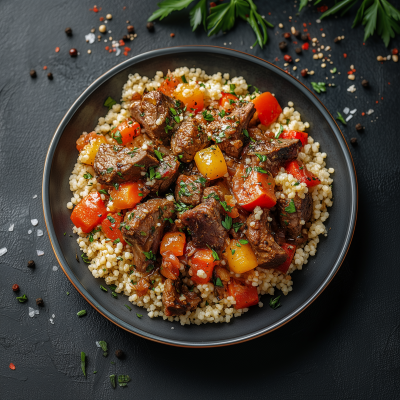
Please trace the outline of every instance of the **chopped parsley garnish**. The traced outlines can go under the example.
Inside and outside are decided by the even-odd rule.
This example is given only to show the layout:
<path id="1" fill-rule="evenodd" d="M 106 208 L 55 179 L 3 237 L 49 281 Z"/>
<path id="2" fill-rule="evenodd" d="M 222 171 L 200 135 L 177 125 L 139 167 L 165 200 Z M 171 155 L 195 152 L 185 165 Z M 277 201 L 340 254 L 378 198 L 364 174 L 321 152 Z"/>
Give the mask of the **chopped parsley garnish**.
<path id="1" fill-rule="evenodd" d="M 138 167 L 143 168 L 146 166 L 144 165 L 138 164 L 134 164 L 134 166 Z"/>
<path id="2" fill-rule="evenodd" d="M 243 133 L 245 137 L 250 138 L 248 131 L 245 129 L 241 132 Z"/>
<path id="3" fill-rule="evenodd" d="M 113 224 L 117 221 L 110 215 L 108 217 L 107 215 L 107 219 L 112 223 L 110 224 Z"/>
<path id="4" fill-rule="evenodd" d="M 116 385 L 116 375 L 112 374 L 114 375 L 110 375 L 110 381 L 113 388 L 115 389 Z"/>
<path id="5" fill-rule="evenodd" d="M 97 228 L 99 229 L 95 229 L 90 232 L 89 237 L 89 241 L 92 242 L 94 241 L 94 234 L 96 234 L 96 233 L 101 231 L 101 228 Z"/>
<path id="6" fill-rule="evenodd" d="M 111 133 L 111 137 L 116 140 L 118 144 L 123 144 L 122 140 L 122 136 L 119 130 L 115 131 L 117 132 Z"/>
<path id="7" fill-rule="evenodd" d="M 143 316 L 143 315 L 136 313 L 136 315 L 138 318 L 142 318 Z"/>
<path id="8" fill-rule="evenodd" d="M 337 115 L 336 119 L 343 123 L 345 125 L 347 125 L 347 123 L 344 118 L 339 111 L 338 113 L 337 111 Z"/>
<path id="9" fill-rule="evenodd" d="M 156 258 L 155 253 L 154 255 L 151 249 L 149 252 L 143 252 L 144 256 L 145 254 L 146 259 L 151 260 L 156 260 Z"/>
<path id="10" fill-rule="evenodd" d="M 108 353 L 107 354 L 108 350 L 108 346 L 106 342 L 104 341 L 99 341 L 98 343 L 103 351 L 103 356 L 106 357 L 107 357 Z"/>
<path id="11" fill-rule="evenodd" d="M 154 152 L 157 158 L 161 161 L 163 160 L 163 156 L 164 154 L 158 150 L 155 149 Z"/>
<path id="12" fill-rule="evenodd" d="M 183 82 L 183 83 L 187 84 L 188 83 L 184 74 L 183 76 L 182 74 L 181 78 Z"/>
<path id="13" fill-rule="evenodd" d="M 89 180 L 90 179 L 94 178 L 93 177 L 90 173 L 87 173 L 83 175 L 84 178 Z"/>
<path id="14" fill-rule="evenodd" d="M 110 97 L 109 97 L 105 100 L 104 105 L 104 106 L 109 108 L 110 109 L 111 109 L 113 105 L 117 104 L 117 102 L 113 99 Z"/>
<path id="15" fill-rule="evenodd" d="M 120 239 L 118 238 L 114 240 L 113 243 L 114 244 L 116 244 L 120 242 Z"/>
<path id="16" fill-rule="evenodd" d="M 186 203 L 180 202 L 175 202 L 174 204 L 175 210 L 176 212 L 181 213 L 194 207 L 192 206 L 184 204 Z"/>
<path id="17" fill-rule="evenodd" d="M 130 306 L 126 305 L 124 305 L 130 312 L 132 310 Z"/>
<path id="18" fill-rule="evenodd" d="M 219 115 L 222 119 L 226 114 L 225 110 L 221 110 L 219 113 Z"/>
<path id="19" fill-rule="evenodd" d="M 106 195 L 108 195 L 108 193 L 105 189 L 101 189 L 100 191 L 99 189 L 99 193 Z"/>
<path id="20" fill-rule="evenodd" d="M 286 208 L 285 206 L 285 211 L 288 213 L 292 213 L 296 212 L 296 209 L 295 204 L 293 200 L 294 199 L 291 199 L 289 204 Z"/>
<path id="21" fill-rule="evenodd" d="M 281 296 L 282 295 L 280 295 L 273 299 L 270 299 L 270 300 L 269 304 L 271 308 L 275 310 L 276 309 L 282 305 L 280 304 L 279 300 Z"/>
<path id="22" fill-rule="evenodd" d="M 298 181 L 296 182 L 291 186 L 297 186 L 301 183 Z"/>
<path id="23" fill-rule="evenodd" d="M 267 156 L 265 155 L 260 154 L 256 153 L 256 155 L 259 159 L 261 162 L 266 162 L 267 160 Z"/>
<path id="24" fill-rule="evenodd" d="M 119 183 L 114 183 L 113 185 L 118 192 L 119 187 Z"/>
<path id="25" fill-rule="evenodd" d="M 129 376 L 130 375 L 119 375 L 118 378 L 118 382 L 120 387 L 124 387 L 128 385 L 126 384 L 131 380 Z"/>
<path id="26" fill-rule="evenodd" d="M 244 223 L 235 222 L 233 225 L 234 231 L 237 233 L 240 228 L 243 224 Z"/>
<path id="27" fill-rule="evenodd" d="M 176 116 L 177 115 L 177 111 L 172 107 L 170 107 L 170 111 L 172 114 L 172 115 Z"/>
<path id="28" fill-rule="evenodd" d="M 311 82 L 311 84 L 315 92 L 319 93 L 324 92 L 326 92 L 326 84 L 323 82 L 315 83 L 317 82 Z"/>
<path id="29" fill-rule="evenodd" d="M 225 220 L 221 222 L 222 225 L 225 229 L 230 230 L 232 226 L 232 218 L 230 216 L 226 215 L 225 218 Z"/>
<path id="30" fill-rule="evenodd" d="M 81 256 L 82 259 L 85 263 L 90 264 L 90 261 L 87 256 L 83 253 Z"/>
<path id="31" fill-rule="evenodd" d="M 217 252 L 208 245 L 207 246 L 212 252 L 213 257 L 215 261 L 221 260 L 220 259 Z"/>
<path id="32" fill-rule="evenodd" d="M 77 315 L 79 317 L 83 316 L 87 314 L 86 310 L 82 310 L 78 312 Z"/>
<path id="33" fill-rule="evenodd" d="M 250 243 L 248 241 L 248 240 L 243 239 L 239 239 L 239 243 L 243 245 Z"/>
<path id="34" fill-rule="evenodd" d="M 260 167 L 254 167 L 254 169 L 255 171 L 260 173 L 269 174 L 268 171 L 265 170 Z"/>
<path id="35" fill-rule="evenodd" d="M 106 170 L 107 173 L 111 173 L 113 171 L 113 167 L 111 167 Z"/>
<path id="36" fill-rule="evenodd" d="M 206 88 L 205 84 L 204 83 L 200 83 L 199 86 L 205 88 Z"/>
<path id="37" fill-rule="evenodd" d="M 207 181 L 207 179 L 203 177 L 200 177 L 193 182 L 195 182 L 199 183 L 203 186 L 205 186 L 205 185 Z"/>
<path id="38" fill-rule="evenodd" d="M 220 201 L 220 203 L 226 212 L 231 212 L 233 208 L 233 207 L 228 205 L 226 201 Z"/>
<path id="39" fill-rule="evenodd" d="M 23 303 L 27 301 L 28 299 L 25 293 L 23 296 L 16 297 L 17 300 L 21 303 Z"/>
<path id="40" fill-rule="evenodd" d="M 215 284 L 215 286 L 221 287 L 225 287 L 224 286 L 220 278 L 218 277 L 217 277 L 214 284 Z"/>
<path id="41" fill-rule="evenodd" d="M 81 352 L 81 369 L 85 377 L 86 377 L 86 354 L 83 352 Z"/>
<path id="42" fill-rule="evenodd" d="M 100 289 L 105 292 L 109 292 L 108 291 L 104 286 L 100 285 Z"/>
<path id="43" fill-rule="evenodd" d="M 210 122 L 214 121 L 214 118 L 211 113 L 210 113 L 206 110 L 205 109 L 202 113 L 203 117 L 206 121 Z"/>
<path id="44" fill-rule="evenodd" d="M 280 127 L 278 132 L 275 137 L 275 138 L 279 138 L 282 132 L 283 132 L 283 127 L 281 123 L 280 126 Z"/>
<path id="45" fill-rule="evenodd" d="M 230 90 L 231 94 L 235 95 L 235 91 L 234 93 L 236 87 L 235 84 L 230 84 Z"/>
<path id="46" fill-rule="evenodd" d="M 165 218 L 164 220 L 169 222 L 170 224 L 174 224 L 174 221 L 170 218 Z"/>
<path id="47" fill-rule="evenodd" d="M 234 255 L 236 251 L 235 249 L 231 249 L 231 254 Z"/>

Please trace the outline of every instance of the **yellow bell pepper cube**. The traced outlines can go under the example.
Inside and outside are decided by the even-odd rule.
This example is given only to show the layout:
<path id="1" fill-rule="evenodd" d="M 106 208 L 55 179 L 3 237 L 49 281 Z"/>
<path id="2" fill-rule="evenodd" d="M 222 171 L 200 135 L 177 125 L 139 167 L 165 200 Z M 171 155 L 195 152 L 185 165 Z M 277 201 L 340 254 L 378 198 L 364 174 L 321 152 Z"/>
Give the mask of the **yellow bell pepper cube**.
<path id="1" fill-rule="evenodd" d="M 95 157 L 102 143 L 103 144 L 107 144 L 107 142 L 104 136 L 100 135 L 99 136 L 99 137 L 94 140 L 93 140 L 83 148 L 79 156 L 79 160 L 83 163 L 89 165 L 93 165 L 94 163 Z"/>
<path id="2" fill-rule="evenodd" d="M 208 179 L 211 180 L 222 178 L 227 172 L 227 166 L 221 150 L 217 145 L 213 145 L 209 147 L 204 149 L 197 152 L 194 159 L 197 167 L 200 173 Z"/>
<path id="3" fill-rule="evenodd" d="M 257 267 L 258 264 L 256 256 L 253 251 L 249 243 L 242 244 L 248 241 L 243 239 L 237 240 L 233 239 L 235 240 L 231 240 L 230 245 L 226 249 L 225 255 L 228 261 L 228 264 L 231 271 L 241 274 Z"/>

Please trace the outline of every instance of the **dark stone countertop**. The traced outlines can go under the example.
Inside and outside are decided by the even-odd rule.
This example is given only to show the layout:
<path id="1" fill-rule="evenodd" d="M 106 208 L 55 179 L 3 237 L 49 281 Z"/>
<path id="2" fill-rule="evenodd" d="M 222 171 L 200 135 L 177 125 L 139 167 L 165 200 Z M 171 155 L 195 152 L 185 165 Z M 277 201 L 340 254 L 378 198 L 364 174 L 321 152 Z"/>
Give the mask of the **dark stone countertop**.
<path id="1" fill-rule="evenodd" d="M 374 37 L 363 46 L 363 28 L 350 29 L 356 10 L 342 18 L 330 18 L 317 25 L 319 14 L 314 6 L 296 16 L 295 1 L 268 2 L 256 1 L 260 10 L 276 27 L 269 30 L 270 39 L 266 48 L 250 49 L 255 35 L 243 20 L 227 34 L 209 38 L 201 31 L 192 34 L 186 11 L 182 11 L 157 24 L 153 35 L 146 31 L 146 20 L 158 1 L 111 0 L 96 4 L 104 9 L 98 14 L 88 10 L 94 6 L 94 0 L 68 1 L 54 0 L 20 1 L 1 2 L 0 147 L 1 186 L 0 207 L 0 248 L 6 247 L 9 251 L 0 258 L 0 397 L 6 399 L 167 399 L 208 398 L 257 399 L 273 398 L 286 399 L 393 399 L 398 397 L 400 360 L 399 287 L 400 270 L 394 233 L 400 222 L 397 199 L 400 188 L 398 150 L 399 65 L 391 61 L 379 64 L 375 57 L 389 54 L 380 38 Z M 301 80 L 309 86 L 311 81 L 336 82 L 336 87 L 319 96 L 333 115 L 347 107 L 358 110 L 343 130 L 346 139 L 357 137 L 358 146 L 350 146 L 358 174 L 360 199 L 357 227 L 351 248 L 338 274 L 316 302 L 290 323 L 264 337 L 232 347 L 199 350 L 171 347 L 151 342 L 123 331 L 94 311 L 72 286 L 57 264 L 46 233 L 41 202 L 42 169 L 50 140 L 60 120 L 78 95 L 97 77 L 127 57 L 106 53 L 104 42 L 87 44 L 84 37 L 108 12 L 114 15 L 108 26 L 111 36 L 121 38 L 126 32 L 126 19 L 136 27 L 137 38 L 129 43 L 130 57 L 155 48 L 189 44 L 203 44 L 223 46 L 251 53 L 283 66 L 282 54 L 278 47 L 282 33 L 293 25 L 300 29 L 305 21 L 311 37 L 318 37 L 321 43 L 332 47 L 331 58 L 334 63 L 323 70 L 312 57 L 311 49 L 303 54 L 294 75 L 299 77 L 301 68 L 315 69 L 315 76 Z M 112 373 L 129 374 L 132 380 L 127 387 L 112 389 L 108 377 Z M 29 299 L 24 305 L 17 302 L 11 288 L 16 282 Z M 35 300 L 41 296 L 46 304 L 34 318 L 28 317 L 28 306 L 36 308 Z M 94 343 L 102 339 L 109 343 L 110 355 L 105 359 Z M 83 377 L 80 367 L 80 351 L 87 353 L 87 380 Z M 128 354 L 124 361 L 116 360 L 114 353 L 118 347 Z M 352 63 L 356 70 L 356 80 L 352 82 L 346 77 Z M 75 60 L 67 52 L 73 46 L 81 53 Z M 341 73 L 332 80 L 328 70 L 335 66 Z M 25 265 L 32 257 L 36 262 L 37 268 L 31 271 Z M 78 319 L 75 312 L 87 308 L 88 316 Z M 361 85 L 362 78 L 369 79 L 371 86 L 367 91 Z M 365 126 L 365 132 L 357 133 L 354 126 L 359 122 Z M 73 37 L 67 37 L 63 30 L 69 25 L 73 30 Z M 346 38 L 337 45 L 332 39 L 342 34 Z M 354 83 L 358 91 L 352 94 L 345 90 Z M 37 70 L 37 79 L 30 79 L 29 69 Z M 390 49 L 399 45 L 399 38 L 392 40 Z M 375 109 L 371 116 L 360 116 L 369 109 Z M 39 224 L 34 228 L 29 221 L 38 218 Z M 288 53 L 297 58 L 291 43 Z M 53 72 L 54 80 L 47 80 L 47 72 Z M 16 371 L 9 369 L 9 363 L 15 363 Z M 37 249 L 45 252 L 40 258 L 36 254 Z M 43 236 L 37 236 L 38 229 L 45 231 Z M 13 232 L 8 231 L 10 224 L 14 224 Z M 281 21 L 285 29 L 277 28 Z"/>

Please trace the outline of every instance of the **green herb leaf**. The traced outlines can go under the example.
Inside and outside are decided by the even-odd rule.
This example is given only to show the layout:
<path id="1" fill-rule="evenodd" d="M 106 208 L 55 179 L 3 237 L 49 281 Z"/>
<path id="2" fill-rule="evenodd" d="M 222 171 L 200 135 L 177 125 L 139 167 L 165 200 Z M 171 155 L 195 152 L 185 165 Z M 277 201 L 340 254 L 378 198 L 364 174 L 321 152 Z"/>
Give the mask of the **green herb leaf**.
<path id="1" fill-rule="evenodd" d="M 104 106 L 109 108 L 110 109 L 111 109 L 113 105 L 117 104 L 117 102 L 115 100 L 110 97 L 108 97 L 104 103 Z"/>
<path id="2" fill-rule="evenodd" d="M 87 173 L 82 176 L 86 179 L 91 179 L 94 177 L 89 173 Z"/>
<path id="3" fill-rule="evenodd" d="M 236 250 L 235 249 L 231 249 L 231 254 L 234 255 Z"/>
<path id="4" fill-rule="evenodd" d="M 107 218 L 111 223 L 112 224 L 113 224 L 117 221 L 110 215 L 108 215 Z"/>
<path id="5" fill-rule="evenodd" d="M 128 385 L 126 384 L 131 380 L 129 376 L 130 375 L 119 375 L 118 378 L 118 382 L 120 387 L 124 387 Z"/>
<path id="6" fill-rule="evenodd" d="M 87 314 L 86 310 L 82 310 L 78 312 L 77 315 L 79 317 L 83 316 Z"/>
<path id="7" fill-rule="evenodd" d="M 232 226 L 232 218 L 230 216 L 226 215 L 225 218 L 225 220 L 221 222 L 222 225 L 225 229 L 230 230 Z"/>
<path id="8" fill-rule="evenodd" d="M 279 304 L 279 300 L 281 296 L 282 295 L 280 295 L 273 299 L 270 299 L 269 306 L 270 304 L 270 307 L 274 309 L 274 310 L 281 306 L 280 302 Z"/>
<path id="9" fill-rule="evenodd" d="M 235 222 L 233 225 L 233 227 L 236 233 L 237 233 L 240 228 L 243 224 L 244 223 Z"/>
<path id="10" fill-rule="evenodd" d="M 207 179 L 203 177 L 200 176 L 199 178 L 194 181 L 194 182 L 199 183 L 204 187 L 207 182 Z"/>
<path id="11" fill-rule="evenodd" d="M 86 378 L 86 354 L 83 352 L 81 352 L 81 368 L 84 375 Z"/>
<path id="12" fill-rule="evenodd" d="M 326 84 L 323 82 L 315 83 L 317 82 L 311 82 L 311 84 L 315 92 L 319 93 L 322 92 L 326 92 Z"/>
<path id="13" fill-rule="evenodd" d="M 157 19 L 161 20 L 167 16 L 172 12 L 174 11 L 178 11 L 188 7 L 194 0 L 165 0 L 157 4 L 159 8 L 159 9 L 154 12 L 153 13 L 148 20 L 149 21 L 153 21 Z"/>
<path id="14" fill-rule="evenodd" d="M 275 137 L 275 138 L 279 138 L 283 131 L 283 127 L 281 123 L 280 126 L 280 127 L 278 132 Z"/>
<path id="15" fill-rule="evenodd" d="M 27 301 L 28 299 L 25 293 L 23 296 L 16 297 L 17 300 L 21 303 L 23 303 Z"/>
<path id="16" fill-rule="evenodd" d="M 267 160 L 267 156 L 265 155 L 260 154 L 256 153 L 256 155 L 259 159 L 261 162 L 266 162 Z"/>
<path id="17" fill-rule="evenodd" d="M 217 252 L 208 245 L 207 246 L 211 251 L 212 249 L 212 254 L 215 261 L 221 260 L 220 259 Z"/>
<path id="18" fill-rule="evenodd" d="M 111 384 L 114 389 L 116 388 L 116 375 L 112 374 L 114 375 L 110 375 L 110 380 Z"/>
<path id="19" fill-rule="evenodd" d="M 157 158 L 161 161 L 163 161 L 163 156 L 164 154 L 158 150 L 155 149 L 154 152 Z"/>
<path id="20" fill-rule="evenodd" d="M 106 357 L 107 357 L 108 353 L 107 354 L 108 348 L 107 343 L 104 341 L 100 341 L 98 342 L 100 346 L 103 351 L 103 356 Z"/>
<path id="21" fill-rule="evenodd" d="M 116 132 L 112 132 L 111 135 L 112 138 L 116 140 L 118 144 L 123 144 L 121 132 L 117 130 Z"/>
<path id="22" fill-rule="evenodd" d="M 188 82 L 186 79 L 185 75 L 182 75 L 181 78 L 183 82 L 183 83 L 187 84 Z"/>
<path id="23" fill-rule="evenodd" d="M 345 125 L 347 125 L 347 123 L 344 118 L 339 111 L 338 113 L 337 111 L 337 115 L 336 119 L 343 123 Z"/>
<path id="24" fill-rule="evenodd" d="M 296 211 L 296 209 L 295 204 L 293 200 L 294 199 L 291 199 L 288 206 L 286 208 L 285 206 L 285 211 L 290 214 L 291 213 L 297 212 Z"/>
<path id="25" fill-rule="evenodd" d="M 106 195 L 108 195 L 108 194 L 107 190 L 103 189 L 99 190 L 99 193 Z"/>
<path id="26" fill-rule="evenodd" d="M 100 285 L 100 289 L 105 292 L 109 292 L 108 291 L 104 286 Z"/>
<path id="27" fill-rule="evenodd" d="M 205 31 L 206 30 L 207 8 L 207 0 L 200 0 L 192 9 L 190 12 L 190 25 L 194 28 L 191 30 L 195 31 L 202 23 Z"/>
<path id="28" fill-rule="evenodd" d="M 243 239 L 239 239 L 239 243 L 243 245 L 244 245 L 248 243 L 249 243 L 248 240 Z"/>
<path id="29" fill-rule="evenodd" d="M 253 167 L 253 169 L 257 172 L 267 174 L 269 174 L 269 172 L 265 170 L 260 167 Z"/>
<path id="30" fill-rule="evenodd" d="M 214 284 L 215 284 L 215 286 L 221 287 L 225 287 L 224 286 L 220 278 L 218 277 L 217 277 Z"/>
<path id="31" fill-rule="evenodd" d="M 130 306 L 126 305 L 124 305 L 130 312 L 132 310 Z"/>
<path id="32" fill-rule="evenodd" d="M 206 121 L 210 122 L 214 121 L 214 118 L 211 113 L 210 113 L 206 110 L 205 109 L 202 113 L 203 117 Z"/>
<path id="33" fill-rule="evenodd" d="M 156 258 L 155 253 L 154 255 L 151 249 L 149 252 L 143 252 L 144 256 L 145 254 L 146 259 L 151 260 L 156 260 Z"/>
<path id="34" fill-rule="evenodd" d="M 136 313 L 136 315 L 138 318 L 142 318 L 143 316 L 143 315 Z"/>
<path id="35" fill-rule="evenodd" d="M 307 7 L 308 1 L 309 0 L 300 0 L 299 9 L 300 12 L 306 5 Z"/>

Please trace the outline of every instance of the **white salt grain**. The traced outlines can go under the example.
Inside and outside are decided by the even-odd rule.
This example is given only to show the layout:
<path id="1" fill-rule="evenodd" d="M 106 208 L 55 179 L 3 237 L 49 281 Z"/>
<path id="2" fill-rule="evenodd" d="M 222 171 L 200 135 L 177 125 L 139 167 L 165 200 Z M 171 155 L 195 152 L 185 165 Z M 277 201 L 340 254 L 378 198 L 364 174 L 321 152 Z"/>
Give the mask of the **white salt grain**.
<path id="1" fill-rule="evenodd" d="M 41 250 L 37 250 L 37 255 L 40 256 L 44 255 L 44 252 Z"/>
<path id="2" fill-rule="evenodd" d="M 116 50 L 115 55 L 118 56 L 120 55 L 121 51 L 122 50 L 118 47 L 116 47 Z"/>
<path id="3" fill-rule="evenodd" d="M 375 112 L 374 111 L 373 109 L 369 109 L 366 113 L 368 115 L 370 115 Z"/>
<path id="4" fill-rule="evenodd" d="M 49 320 L 51 324 L 54 324 L 54 322 L 52 318 L 49 319 Z"/>
<path id="5" fill-rule="evenodd" d="M 53 268 L 53 271 L 57 271 L 58 269 L 58 267 L 57 266 L 53 266 L 52 270 Z"/>
<path id="6" fill-rule="evenodd" d="M 52 318 L 55 318 L 55 314 L 52 314 Z"/>
<path id="7" fill-rule="evenodd" d="M 356 90 L 355 85 L 351 85 L 347 90 L 349 92 L 354 93 Z"/>
<path id="8" fill-rule="evenodd" d="M 7 253 L 7 248 L 1 248 L 0 251 L 0 256 L 2 256 Z"/>
<path id="9" fill-rule="evenodd" d="M 36 219 L 32 219 L 31 222 L 33 226 L 36 226 L 38 224 L 38 220 Z"/>
<path id="10" fill-rule="evenodd" d="M 350 114 L 346 119 L 346 121 L 348 121 L 353 118 L 353 115 Z"/>
<path id="11" fill-rule="evenodd" d="M 174 328 L 175 327 L 171 327 L 172 331 Z"/>
<path id="12" fill-rule="evenodd" d="M 85 40 L 90 44 L 94 43 L 96 37 L 95 37 L 94 33 L 90 33 L 86 35 L 85 36 Z"/>
<path id="13" fill-rule="evenodd" d="M 96 346 L 100 348 L 101 346 L 99 342 L 98 341 L 94 342 L 96 343 Z"/>
<path id="14" fill-rule="evenodd" d="M 31 234 L 32 232 L 32 230 L 28 230 L 28 234 Z"/>
<path id="15" fill-rule="evenodd" d="M 35 310 L 33 308 L 29 307 L 29 317 L 32 317 L 30 318 L 34 317 L 35 313 Z"/>
<path id="16" fill-rule="evenodd" d="M 37 231 L 37 235 L 38 237 L 43 236 L 43 230 L 39 229 Z"/>
<path id="17" fill-rule="evenodd" d="M 35 195 L 32 197 L 33 199 L 37 198 L 37 195 Z"/>
<path id="18" fill-rule="evenodd" d="M 14 224 L 11 224 L 8 230 L 8 231 L 12 232 L 14 229 Z"/>
<path id="19" fill-rule="evenodd" d="M 355 114 L 357 111 L 357 109 L 352 110 L 350 112 L 351 114 Z"/>
<path id="20" fill-rule="evenodd" d="M 344 114 L 348 114 L 350 110 L 348 107 L 345 107 L 343 110 Z"/>

